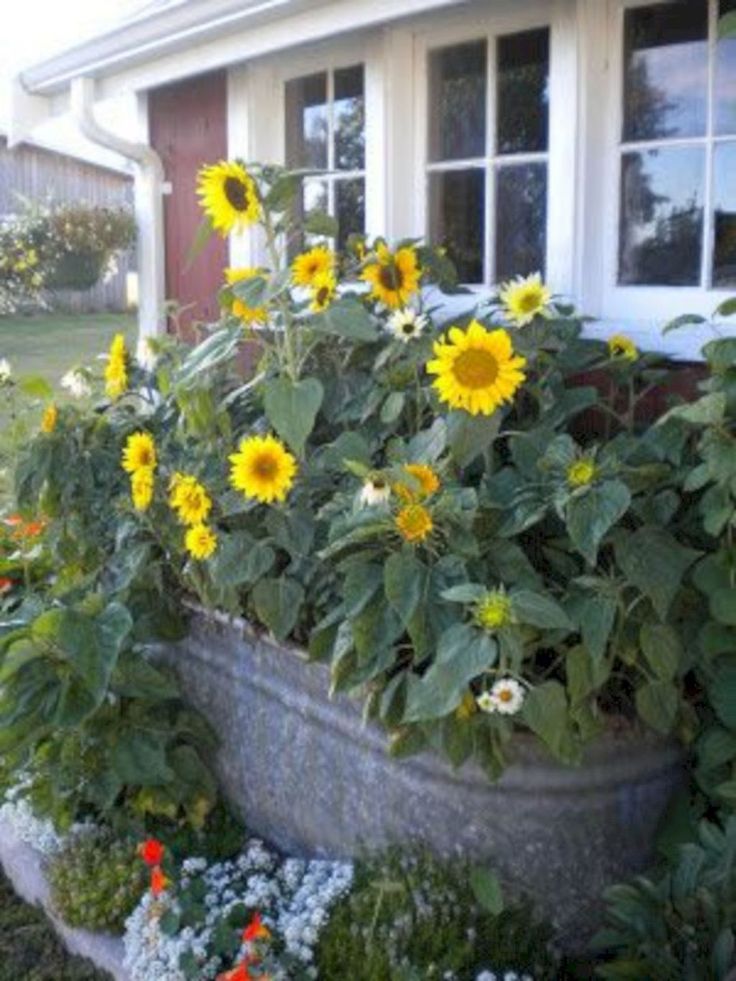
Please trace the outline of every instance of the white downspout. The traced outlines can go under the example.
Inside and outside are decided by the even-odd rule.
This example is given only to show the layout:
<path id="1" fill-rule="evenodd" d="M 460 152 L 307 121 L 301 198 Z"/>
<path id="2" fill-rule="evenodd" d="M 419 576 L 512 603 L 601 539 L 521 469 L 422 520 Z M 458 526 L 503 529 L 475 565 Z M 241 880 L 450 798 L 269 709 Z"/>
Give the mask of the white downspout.
<path id="1" fill-rule="evenodd" d="M 71 81 L 71 104 L 72 114 L 82 134 L 92 142 L 112 150 L 134 163 L 135 169 L 135 213 L 138 241 L 139 312 L 138 317 L 140 338 L 159 335 L 167 329 L 164 309 L 165 295 L 163 208 L 163 188 L 165 177 L 161 159 L 154 149 L 146 144 L 131 141 L 118 136 L 101 126 L 94 115 L 95 79 L 88 77 L 77 77 Z"/>

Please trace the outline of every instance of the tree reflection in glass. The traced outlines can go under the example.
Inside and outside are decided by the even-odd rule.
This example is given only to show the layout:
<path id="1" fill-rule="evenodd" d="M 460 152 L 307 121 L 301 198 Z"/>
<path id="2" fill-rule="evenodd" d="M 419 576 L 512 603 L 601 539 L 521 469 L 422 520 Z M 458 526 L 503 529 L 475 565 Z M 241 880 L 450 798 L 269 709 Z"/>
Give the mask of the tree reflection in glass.
<path id="1" fill-rule="evenodd" d="M 717 42 L 715 58 L 714 124 L 716 135 L 736 135 L 736 37 L 721 37 Z M 719 16 L 724 17 L 728 15 L 736 16 L 736 0 L 721 0 L 719 7 Z"/>
<path id="2" fill-rule="evenodd" d="M 486 155 L 486 41 L 478 41 L 432 51 L 429 61 L 429 159 L 433 161 L 471 159 Z"/>
<path id="3" fill-rule="evenodd" d="M 502 166 L 497 169 L 496 202 L 496 258 L 495 281 L 500 282 L 518 275 L 526 275 L 536 272 L 545 273 L 547 190 L 547 167 L 545 163 L 533 163 L 524 165 Z"/>
<path id="4" fill-rule="evenodd" d="M 504 154 L 523 152 L 542 152 L 548 149 L 548 133 L 549 29 L 542 29 L 499 38 L 497 44 L 497 153 Z"/>
<path id="5" fill-rule="evenodd" d="M 293 168 L 304 168 L 325 169 L 328 163 L 327 73 L 320 73 L 286 82 L 285 92 L 286 132 L 286 157 L 287 165 Z"/>
<path id="6" fill-rule="evenodd" d="M 361 178 L 351 180 L 341 180 L 336 182 L 336 216 L 338 223 L 338 231 L 337 246 L 342 250 L 345 246 L 349 235 L 363 233 L 365 229 L 365 181 Z"/>
<path id="7" fill-rule="evenodd" d="M 460 281 L 464 283 L 478 283 L 483 281 L 485 190 L 485 174 L 481 168 L 455 170 L 430 174 L 429 182 L 430 228 L 432 241 L 447 247 L 449 257 L 455 263 Z"/>
<path id="8" fill-rule="evenodd" d="M 736 143 L 724 143 L 717 146 L 714 153 L 714 196 L 715 214 L 713 272 L 712 270 L 713 286 L 717 288 L 732 288 L 736 286 L 736 179 Z"/>
<path id="9" fill-rule="evenodd" d="M 338 170 L 362 170 L 365 165 L 365 119 L 363 65 L 336 70 L 334 76 L 334 167 Z"/>

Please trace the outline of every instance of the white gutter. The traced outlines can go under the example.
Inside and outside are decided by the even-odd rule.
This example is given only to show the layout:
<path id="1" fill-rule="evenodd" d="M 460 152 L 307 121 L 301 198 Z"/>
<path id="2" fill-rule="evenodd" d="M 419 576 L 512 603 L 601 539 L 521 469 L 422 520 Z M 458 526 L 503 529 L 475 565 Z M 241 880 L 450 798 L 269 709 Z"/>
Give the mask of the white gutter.
<path id="1" fill-rule="evenodd" d="M 82 134 L 93 143 L 114 151 L 133 163 L 135 174 L 135 215 L 137 228 L 139 291 L 139 337 L 149 337 L 164 333 L 166 328 L 164 311 L 165 291 L 163 215 L 163 186 L 165 178 L 163 164 L 158 154 L 150 146 L 121 138 L 100 125 L 94 114 L 95 80 L 88 77 L 76 77 L 71 82 L 71 104 L 72 114 Z"/>

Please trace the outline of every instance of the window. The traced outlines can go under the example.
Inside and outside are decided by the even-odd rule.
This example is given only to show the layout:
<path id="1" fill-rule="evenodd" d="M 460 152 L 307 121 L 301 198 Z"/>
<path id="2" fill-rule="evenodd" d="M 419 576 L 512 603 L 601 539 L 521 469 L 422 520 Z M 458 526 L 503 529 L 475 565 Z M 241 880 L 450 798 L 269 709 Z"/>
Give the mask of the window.
<path id="1" fill-rule="evenodd" d="M 546 270 L 549 119 L 550 31 L 546 28 L 490 38 L 485 38 L 430 50 L 428 58 L 428 104 L 427 137 L 428 235 L 431 241 L 445 244 L 462 281 L 467 283 L 498 282 L 514 275 Z"/>
<path id="2" fill-rule="evenodd" d="M 322 170 L 326 173 L 303 179 L 300 207 L 302 214 L 317 209 L 335 217 L 339 226 L 337 245 L 342 247 L 350 233 L 362 233 L 365 229 L 365 115 L 364 70 L 362 64 L 320 72 L 287 81 L 285 85 L 285 149 L 287 166 L 294 169 Z"/>
<path id="3" fill-rule="evenodd" d="M 736 286 L 736 92 L 736 40 L 718 38 L 719 18 L 736 10 L 736 0 L 690 0 L 680 3 L 662 3 L 630 8 L 624 11 L 623 68 L 623 111 L 619 150 L 620 166 L 617 281 L 620 286 L 698 287 L 704 289 L 730 289 Z"/>

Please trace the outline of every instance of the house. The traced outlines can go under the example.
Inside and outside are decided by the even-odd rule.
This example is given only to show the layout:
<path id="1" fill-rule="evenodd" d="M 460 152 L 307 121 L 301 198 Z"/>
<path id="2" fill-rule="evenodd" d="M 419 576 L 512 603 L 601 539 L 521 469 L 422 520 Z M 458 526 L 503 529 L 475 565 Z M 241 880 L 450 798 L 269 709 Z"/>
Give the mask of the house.
<path id="1" fill-rule="evenodd" d="M 255 264 L 259 243 L 248 238 L 212 242 L 204 257 L 189 268 L 185 257 L 200 218 L 194 194 L 195 173 L 202 163 L 232 157 L 324 168 L 326 174 L 304 181 L 304 202 L 335 214 L 342 237 L 356 229 L 389 237 L 424 236 L 447 245 L 468 285 L 487 284 L 541 268 L 550 284 L 600 321 L 592 331 L 627 330 L 641 346 L 670 349 L 682 357 L 695 356 L 708 328 L 660 336 L 661 323 L 683 312 L 710 314 L 736 287 L 736 42 L 718 31 L 736 16 L 734 0 L 158 0 L 119 28 L 27 69 L 14 83 L 13 134 L 19 140 L 50 115 L 72 111 L 86 136 L 134 160 L 141 239 L 141 327 L 146 333 L 161 329 L 164 296 L 195 305 L 197 315 L 211 316 L 224 264 Z M 94 115 L 98 99 L 134 92 L 139 106 L 140 140 L 126 141 L 100 126 Z"/>
<path id="2" fill-rule="evenodd" d="M 33 202 L 80 203 L 115 208 L 131 205 L 133 196 L 131 175 L 127 171 L 115 168 L 110 161 L 105 165 L 62 151 L 58 146 L 32 140 L 9 149 L 7 136 L 0 128 L 0 219 L 16 214 L 22 209 L 24 201 Z M 117 273 L 84 292 L 64 290 L 56 291 L 55 306 L 74 312 L 122 311 L 128 308 L 129 279 L 134 275 L 131 271 L 131 255 L 120 256 Z"/>

